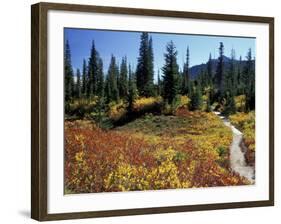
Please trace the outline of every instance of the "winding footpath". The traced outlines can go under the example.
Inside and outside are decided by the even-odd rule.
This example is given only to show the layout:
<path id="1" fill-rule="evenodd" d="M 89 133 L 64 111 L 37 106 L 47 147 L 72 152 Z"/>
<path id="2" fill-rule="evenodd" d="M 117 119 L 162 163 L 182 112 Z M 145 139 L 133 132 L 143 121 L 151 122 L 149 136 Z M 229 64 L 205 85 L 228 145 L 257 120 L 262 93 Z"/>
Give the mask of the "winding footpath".
<path id="1" fill-rule="evenodd" d="M 221 116 L 219 112 L 214 112 L 223 122 L 225 126 L 231 128 L 233 135 L 233 139 L 232 143 L 230 147 L 230 166 L 232 170 L 236 172 L 241 176 L 247 178 L 253 185 L 255 181 L 255 172 L 254 167 L 248 166 L 247 165 L 245 160 L 245 156 L 240 146 L 241 141 L 242 143 L 243 138 L 243 134 L 230 123 L 228 119 L 227 119 L 223 116 Z"/>

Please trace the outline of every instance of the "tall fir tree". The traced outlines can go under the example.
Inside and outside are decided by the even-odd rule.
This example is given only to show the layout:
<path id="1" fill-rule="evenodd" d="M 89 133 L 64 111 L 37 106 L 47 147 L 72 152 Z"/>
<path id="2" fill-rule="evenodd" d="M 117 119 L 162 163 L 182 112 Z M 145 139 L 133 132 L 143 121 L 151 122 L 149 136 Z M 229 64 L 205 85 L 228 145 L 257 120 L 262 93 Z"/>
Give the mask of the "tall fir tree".
<path id="1" fill-rule="evenodd" d="M 113 101 L 118 101 L 119 99 L 119 93 L 117 83 L 118 71 L 118 67 L 116 61 L 116 59 L 112 54 L 110 64 L 108 69 L 108 73 L 107 75 L 105 91 L 107 99 L 108 102 Z"/>
<path id="2" fill-rule="evenodd" d="M 255 78 L 254 61 L 252 58 L 252 54 L 251 47 L 248 51 L 246 58 L 247 59 L 246 64 L 244 67 L 244 70 L 242 74 L 242 77 L 244 89 L 243 91 L 246 96 L 246 109 L 247 111 L 255 109 Z"/>
<path id="3" fill-rule="evenodd" d="M 233 48 L 231 51 L 230 61 L 229 64 L 229 68 L 225 75 L 224 84 L 225 92 L 229 92 L 233 93 L 230 95 L 236 95 L 237 83 L 237 78 L 235 64 L 235 52 Z"/>
<path id="4" fill-rule="evenodd" d="M 127 63 L 127 59 L 128 58 L 124 57 L 123 56 L 120 68 L 120 73 L 119 90 L 120 98 L 126 98 L 128 94 L 128 74 Z"/>
<path id="5" fill-rule="evenodd" d="M 236 76 L 235 65 L 235 52 L 233 48 L 231 51 L 231 52 L 229 68 L 225 75 L 224 82 L 224 107 L 222 113 L 227 116 L 236 112 L 236 107 L 234 97 L 236 95 L 237 91 L 236 92 L 237 87 L 236 80 L 237 80 Z"/>
<path id="6" fill-rule="evenodd" d="M 206 73 L 208 85 L 208 98 L 207 107 L 209 102 L 210 106 L 213 102 L 214 104 L 214 94 L 215 96 L 214 87 L 214 64 L 211 53 L 210 52 L 209 57 L 207 64 L 207 69 Z M 211 111 L 211 107 L 209 107 L 208 110 L 208 112 Z"/>
<path id="7" fill-rule="evenodd" d="M 97 61 L 98 66 L 97 68 L 96 91 L 95 95 L 99 96 L 97 99 L 95 108 L 96 108 L 97 115 L 98 115 L 96 120 L 97 120 L 98 125 L 101 125 L 102 123 L 102 116 L 103 118 L 102 112 L 103 112 L 105 108 L 104 107 L 105 100 L 104 99 L 104 79 L 103 66 L 103 62 L 101 58 L 101 57 L 98 56 Z"/>
<path id="8" fill-rule="evenodd" d="M 213 84 L 213 65 L 212 56 L 210 52 L 209 57 L 207 64 L 207 74 L 208 84 L 211 85 Z"/>
<path id="9" fill-rule="evenodd" d="M 64 71 L 65 75 L 64 79 L 65 97 L 65 101 L 67 102 L 73 98 L 74 94 L 74 77 L 72 65 L 71 60 L 71 52 L 70 47 L 68 39 L 65 44 L 64 61 Z"/>
<path id="10" fill-rule="evenodd" d="M 155 94 L 154 85 L 153 80 L 154 82 L 154 62 L 153 45 L 153 41 L 151 36 L 149 37 L 148 50 L 148 73 L 146 83 L 144 90 L 145 90 L 145 95 L 148 96 L 154 96 Z"/>
<path id="11" fill-rule="evenodd" d="M 142 32 L 140 39 L 141 39 L 140 44 L 139 50 L 139 54 L 136 72 L 136 75 L 137 87 L 140 95 L 144 95 L 144 92 L 145 80 L 148 73 L 148 64 L 147 66 L 148 58 L 148 33 L 144 32 L 143 34 Z"/>
<path id="12" fill-rule="evenodd" d="M 137 65 L 136 75 L 137 81 L 137 87 L 140 95 L 143 96 L 152 96 L 154 91 L 153 84 L 153 73 L 154 75 L 153 66 L 153 59 L 154 61 L 153 52 L 152 40 L 151 36 L 149 39 L 149 36 L 147 32 L 143 32 L 141 35 L 141 39 L 140 43 L 139 54 Z"/>
<path id="13" fill-rule="evenodd" d="M 242 56 L 240 55 L 238 64 L 237 69 L 237 93 L 238 95 L 243 94 L 243 88 L 242 73 Z"/>
<path id="14" fill-rule="evenodd" d="M 164 55 L 165 59 L 165 63 L 162 69 L 163 73 L 163 98 L 170 104 L 174 101 L 178 92 L 179 87 L 178 83 L 179 71 L 179 67 L 177 63 L 177 53 L 176 48 L 172 40 L 167 44 L 166 48 L 166 52 Z"/>
<path id="15" fill-rule="evenodd" d="M 215 76 L 215 80 L 217 93 L 217 97 L 219 101 L 222 99 L 224 92 L 224 72 L 225 74 L 224 67 L 224 46 L 222 42 L 220 42 L 219 50 L 219 54 L 216 71 Z"/>
<path id="16" fill-rule="evenodd" d="M 186 54 L 186 60 L 183 67 L 183 72 L 182 89 L 182 94 L 186 95 L 190 93 L 190 84 L 189 65 L 190 55 L 189 51 L 189 47 L 187 47 Z"/>
<path id="17" fill-rule="evenodd" d="M 120 66 L 118 62 L 117 61 L 116 59 L 116 77 L 117 87 L 119 99 L 120 99 L 120 95 L 119 91 L 120 87 Z"/>
<path id="18" fill-rule="evenodd" d="M 133 104 L 136 98 L 137 98 L 138 92 L 137 94 L 136 79 L 135 75 L 132 71 L 130 63 L 129 65 L 129 73 L 128 90 L 128 94 L 127 98 L 128 102 L 128 111 L 131 112 L 133 108 Z"/>
<path id="19" fill-rule="evenodd" d="M 183 88 L 184 78 L 184 74 L 180 67 L 179 66 L 178 72 L 179 76 L 178 74 L 178 93 L 183 94 L 181 95 L 185 95 L 183 93 Z"/>
<path id="20" fill-rule="evenodd" d="M 160 72 L 158 69 L 157 78 L 157 95 L 160 96 L 162 95 L 162 82 L 160 76 Z"/>
<path id="21" fill-rule="evenodd" d="M 97 81 L 97 86 L 96 95 L 101 96 L 99 97 L 103 97 L 104 95 L 104 77 L 103 66 L 103 62 L 101 58 L 99 56 L 98 58 L 98 64 Z"/>
<path id="22" fill-rule="evenodd" d="M 88 76 L 89 80 L 88 85 L 88 90 L 87 95 L 89 96 L 98 94 L 97 93 L 97 89 L 98 71 L 98 60 L 99 56 L 95 46 L 95 42 L 93 40 L 92 44 L 90 56 L 89 60 L 88 71 Z"/>
<path id="23" fill-rule="evenodd" d="M 131 65 L 129 63 L 128 76 L 129 76 L 128 83 L 128 87 L 129 93 L 133 93 L 135 99 L 137 97 L 138 93 L 136 83 L 136 76 L 132 69 Z"/>
<path id="24" fill-rule="evenodd" d="M 86 61 L 87 60 L 83 59 L 83 63 L 82 74 L 82 84 L 81 91 L 82 95 L 86 96 L 84 95 L 86 95 L 87 85 L 87 68 Z"/>
<path id="25" fill-rule="evenodd" d="M 77 69 L 76 76 L 75 91 L 75 96 L 76 98 L 80 98 L 81 96 L 81 74 L 79 69 Z"/>

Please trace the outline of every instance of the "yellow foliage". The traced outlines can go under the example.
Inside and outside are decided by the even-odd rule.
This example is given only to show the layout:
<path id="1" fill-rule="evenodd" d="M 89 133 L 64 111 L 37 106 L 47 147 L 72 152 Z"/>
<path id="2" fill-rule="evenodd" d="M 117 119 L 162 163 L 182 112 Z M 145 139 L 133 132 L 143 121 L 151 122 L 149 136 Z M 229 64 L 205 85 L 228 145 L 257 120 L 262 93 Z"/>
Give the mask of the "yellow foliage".
<path id="1" fill-rule="evenodd" d="M 107 189 L 118 190 L 124 191 L 135 190 L 144 190 L 149 189 L 149 183 L 146 179 L 148 175 L 147 169 L 143 167 L 138 166 L 140 167 L 135 166 L 122 162 L 118 165 L 118 166 L 116 170 L 112 171 L 104 181 L 106 190 Z"/>
<path id="2" fill-rule="evenodd" d="M 240 112 L 242 113 L 237 113 L 233 115 L 232 114 L 229 118 L 232 124 L 238 128 L 243 134 L 246 146 L 251 150 L 255 151 L 255 112 L 251 111 L 253 112 L 246 113 Z"/>
<path id="3" fill-rule="evenodd" d="M 237 111 L 244 111 L 245 109 L 246 100 L 246 96 L 244 95 L 238 95 L 240 96 L 235 96 L 234 101 L 235 99 L 235 104 Z"/>
<path id="4" fill-rule="evenodd" d="M 180 98 L 180 106 L 183 106 L 187 108 L 190 102 L 190 101 L 189 97 L 185 95 L 181 95 Z"/>
<path id="5" fill-rule="evenodd" d="M 76 161 L 78 162 L 82 162 L 84 158 L 84 153 L 82 150 L 81 152 L 77 152 L 75 156 Z"/>
<path id="6" fill-rule="evenodd" d="M 178 151 L 175 151 L 172 147 L 168 147 L 167 149 L 160 148 L 155 151 L 154 153 L 154 157 L 160 162 L 168 161 L 172 161 L 175 156 L 177 152 Z"/>
<path id="7" fill-rule="evenodd" d="M 126 104 L 122 101 L 121 101 L 118 103 L 112 102 L 114 103 L 109 104 L 109 108 L 108 113 L 109 118 L 114 119 L 112 120 L 117 120 L 119 119 L 126 114 L 127 110 L 126 112 Z"/>
<path id="8" fill-rule="evenodd" d="M 179 175 L 179 171 L 177 166 L 173 160 L 176 153 L 177 152 L 170 147 L 167 150 L 160 149 L 155 153 L 155 157 L 159 160 L 159 166 L 149 168 L 144 166 L 136 166 L 121 162 L 118 166 L 116 170 L 112 171 L 104 181 L 106 189 L 111 190 L 125 191 L 134 190 L 147 190 L 151 189 L 158 190 L 156 189 L 179 188 L 185 188 L 190 187 L 190 182 L 187 180 L 181 181 Z"/>
<path id="9" fill-rule="evenodd" d="M 75 108 L 76 107 L 80 106 L 89 107 L 94 107 L 96 105 L 98 98 L 99 97 L 93 97 L 90 99 L 81 98 L 79 99 L 75 99 L 70 105 L 70 106 Z"/>
<path id="10" fill-rule="evenodd" d="M 162 97 L 158 96 L 159 97 L 142 97 L 138 99 L 137 98 L 133 104 L 133 110 L 138 111 L 139 111 L 144 108 L 147 107 L 152 106 L 156 104 L 161 102 L 162 101 Z"/>

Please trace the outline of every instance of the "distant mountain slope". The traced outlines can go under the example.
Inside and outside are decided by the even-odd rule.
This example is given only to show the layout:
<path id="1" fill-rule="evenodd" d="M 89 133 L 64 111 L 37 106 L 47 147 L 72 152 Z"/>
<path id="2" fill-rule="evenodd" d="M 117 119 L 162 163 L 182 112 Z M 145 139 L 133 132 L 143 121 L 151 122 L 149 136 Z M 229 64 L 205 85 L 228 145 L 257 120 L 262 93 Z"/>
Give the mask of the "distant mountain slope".
<path id="1" fill-rule="evenodd" d="M 199 65 L 192 66 L 189 70 L 191 79 L 195 79 L 201 72 L 202 71 L 206 71 L 207 67 L 207 62 Z M 225 65 L 226 70 L 227 69 L 229 68 L 231 59 L 225 56 L 224 56 L 223 60 Z M 212 62 L 213 64 L 212 69 L 213 67 L 213 72 L 217 71 L 216 70 L 218 60 L 217 59 L 213 59 Z M 246 63 L 246 61 L 244 60 L 242 60 L 242 68 Z M 238 65 L 239 61 L 240 60 L 235 60 L 235 65 Z"/>

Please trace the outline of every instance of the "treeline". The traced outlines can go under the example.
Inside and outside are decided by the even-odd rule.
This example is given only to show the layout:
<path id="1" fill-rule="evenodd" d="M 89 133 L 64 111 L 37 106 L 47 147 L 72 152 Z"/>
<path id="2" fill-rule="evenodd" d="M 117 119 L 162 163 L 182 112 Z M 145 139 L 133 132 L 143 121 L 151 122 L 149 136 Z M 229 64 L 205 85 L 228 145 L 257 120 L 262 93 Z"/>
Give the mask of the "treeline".
<path id="1" fill-rule="evenodd" d="M 223 106 L 223 112 L 226 114 L 231 114 L 236 111 L 234 99 L 235 96 L 244 95 L 245 97 L 245 102 L 244 111 L 249 111 L 255 109 L 255 61 L 252 56 L 251 48 L 247 51 L 246 61 L 242 61 L 241 55 L 237 62 L 235 55 L 235 50 L 232 48 L 230 58 L 225 57 L 224 52 L 224 46 L 222 42 L 220 42 L 219 49 L 219 56 L 216 60 L 212 59 L 211 54 L 210 54 L 206 69 L 202 70 L 195 81 L 196 85 L 196 88 L 199 88 L 201 92 L 207 96 L 207 106 L 215 102 L 219 102 L 219 106 Z"/>
<path id="2" fill-rule="evenodd" d="M 250 48 L 247 54 L 246 62 L 242 63 L 242 58 L 237 62 L 234 49 L 231 53 L 230 59 L 227 63 L 225 60 L 223 42 L 219 46 L 219 56 L 215 61 L 210 54 L 206 69 L 202 69 L 195 79 L 190 78 L 189 64 L 190 56 L 189 49 L 187 46 L 185 63 L 181 69 L 177 62 L 177 52 L 175 44 L 171 41 L 167 43 L 166 52 L 164 55 L 165 62 L 162 68 L 162 77 L 159 70 L 156 82 L 154 80 L 154 66 L 153 43 L 152 37 L 148 33 L 144 32 L 140 37 L 139 57 L 138 55 L 136 70 L 133 70 L 125 55 L 119 66 L 114 55 L 112 55 L 107 73 L 105 74 L 103 67 L 103 62 L 93 40 L 89 61 L 83 60 L 83 70 L 72 71 L 70 46 L 67 40 L 65 44 L 65 100 L 66 104 L 70 104 L 73 100 L 82 98 L 89 99 L 98 96 L 100 104 L 113 102 L 117 102 L 121 99 L 126 101 L 130 107 L 137 97 L 141 97 L 162 96 L 166 104 L 174 104 L 178 99 L 178 95 L 188 95 L 191 101 L 190 106 L 190 110 L 196 110 L 201 108 L 203 101 L 203 95 L 205 96 L 206 110 L 211 111 L 211 106 L 215 103 L 223 108 L 224 114 L 231 114 L 236 111 L 234 97 L 240 95 L 245 95 L 245 111 L 249 111 L 255 109 L 255 75 L 254 62 Z M 230 62 L 229 66 L 225 65 Z"/>

